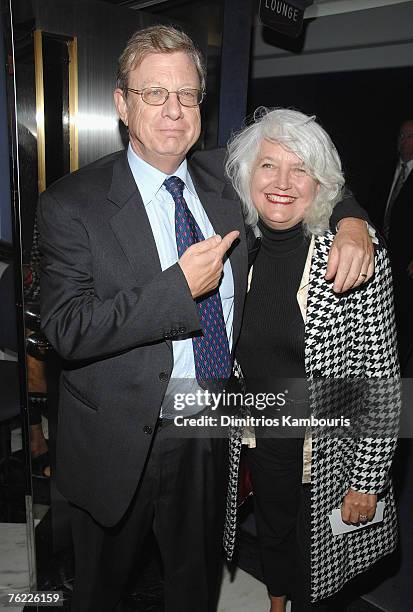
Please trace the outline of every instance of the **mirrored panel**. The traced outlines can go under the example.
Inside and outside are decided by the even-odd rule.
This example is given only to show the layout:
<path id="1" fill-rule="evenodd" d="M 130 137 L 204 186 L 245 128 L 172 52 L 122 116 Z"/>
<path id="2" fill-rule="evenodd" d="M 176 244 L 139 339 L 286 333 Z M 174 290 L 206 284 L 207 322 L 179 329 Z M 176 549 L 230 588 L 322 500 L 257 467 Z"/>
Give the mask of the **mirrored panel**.
<path id="1" fill-rule="evenodd" d="M 23 299 L 21 233 L 19 209 L 16 135 L 15 130 L 14 72 L 11 22 L 9 7 L 3 2 L 0 14 L 0 258 L 0 608 L 7 608 L 14 596 L 36 589 L 34 541 L 33 509 L 28 448 L 28 404 L 27 399 Z"/>

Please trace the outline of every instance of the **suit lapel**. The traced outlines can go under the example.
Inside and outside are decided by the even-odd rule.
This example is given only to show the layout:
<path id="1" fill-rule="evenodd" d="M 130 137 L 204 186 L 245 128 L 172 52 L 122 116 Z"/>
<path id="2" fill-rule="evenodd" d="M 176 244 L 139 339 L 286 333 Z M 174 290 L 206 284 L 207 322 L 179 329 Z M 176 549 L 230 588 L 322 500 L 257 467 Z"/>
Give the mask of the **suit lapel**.
<path id="1" fill-rule="evenodd" d="M 236 230 L 240 231 L 240 238 L 230 250 L 229 254 L 234 282 L 234 331 L 233 335 L 235 343 L 239 333 L 242 313 L 246 290 L 247 268 L 247 252 L 244 222 L 239 201 L 225 197 L 225 183 L 210 175 L 206 181 L 204 177 L 199 176 L 194 165 L 189 162 L 188 167 L 198 196 L 216 233 L 223 237 L 231 231 Z"/>
<path id="2" fill-rule="evenodd" d="M 407 191 L 411 190 L 413 186 L 413 171 L 412 169 L 403 184 L 400 190 L 398 198 L 399 198 L 401 194 L 406 193 L 407 193 Z"/>
<path id="3" fill-rule="evenodd" d="M 151 278 L 155 273 L 162 272 L 157 249 L 148 217 L 141 197 L 128 164 L 126 153 L 114 165 L 112 184 L 107 198 L 120 208 L 111 219 L 110 224 L 115 235 L 136 276 L 140 283 L 147 278 Z"/>

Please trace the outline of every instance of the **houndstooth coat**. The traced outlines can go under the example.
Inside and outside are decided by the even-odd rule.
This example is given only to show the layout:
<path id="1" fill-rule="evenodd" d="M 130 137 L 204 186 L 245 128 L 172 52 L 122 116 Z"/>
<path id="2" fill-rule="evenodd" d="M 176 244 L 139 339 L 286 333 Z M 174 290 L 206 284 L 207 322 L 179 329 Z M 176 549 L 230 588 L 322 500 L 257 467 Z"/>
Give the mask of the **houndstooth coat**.
<path id="1" fill-rule="evenodd" d="M 385 248 L 376 247 L 374 278 L 365 285 L 341 296 L 333 293 L 324 276 L 333 235 L 328 232 L 315 238 L 310 268 L 306 312 L 305 343 L 305 366 L 310 385 L 310 404 L 313 415 L 343 412 L 344 405 L 348 415 L 361 415 L 359 423 L 366 433 L 360 438 L 319 436 L 312 431 L 311 494 L 311 596 L 313 601 L 325 598 L 340 590 L 348 580 L 367 569 L 377 560 L 394 550 L 397 540 L 396 513 L 389 471 L 396 443 L 400 399 L 399 388 L 399 369 L 396 348 L 391 273 Z M 332 535 L 328 515 L 334 508 L 339 508 L 349 487 L 361 492 L 378 494 L 385 502 L 384 522 L 354 532 L 336 536 Z M 232 559 L 235 543 L 237 504 L 238 472 L 241 449 L 242 430 L 233 430 L 230 446 L 230 482 L 228 492 L 224 545 L 228 559 Z M 363 383 L 349 390 L 346 384 L 350 379 Z M 234 375 L 243 376 L 238 368 Z"/>

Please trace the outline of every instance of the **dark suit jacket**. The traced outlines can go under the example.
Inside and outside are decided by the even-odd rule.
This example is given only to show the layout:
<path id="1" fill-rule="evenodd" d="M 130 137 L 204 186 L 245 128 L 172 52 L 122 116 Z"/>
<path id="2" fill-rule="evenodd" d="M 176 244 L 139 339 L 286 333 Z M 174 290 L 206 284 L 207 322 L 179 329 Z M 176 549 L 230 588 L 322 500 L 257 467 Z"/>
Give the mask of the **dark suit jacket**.
<path id="1" fill-rule="evenodd" d="M 390 229 L 388 242 L 390 259 L 391 259 L 393 269 L 405 272 L 410 261 L 413 260 L 413 243 L 412 239 L 413 217 L 413 170 L 404 183 L 402 188 L 399 193 L 397 198 L 393 205 L 390 220 Z"/>
<path id="2" fill-rule="evenodd" d="M 390 230 L 388 240 L 388 248 L 394 274 L 405 273 L 408 264 L 413 258 L 413 249 L 411 236 L 413 219 L 413 172 L 411 172 L 400 191 L 398 196 L 393 205 L 390 220 Z M 374 176 L 369 201 L 369 213 L 376 226 L 382 231 L 383 227 L 385 210 L 394 176 L 397 160 L 395 160 L 394 165 L 391 169 L 387 168 L 379 168 Z"/>
<path id="3" fill-rule="evenodd" d="M 200 327 L 196 306 L 180 267 L 176 264 L 162 272 L 150 224 L 124 152 L 119 152 L 108 156 L 55 183 L 42 195 L 38 212 L 42 254 L 41 305 L 42 327 L 51 344 L 65 361 L 61 377 L 57 451 L 57 479 L 60 490 L 70 501 L 86 509 L 99 522 L 108 526 L 116 524 L 124 514 L 134 494 L 145 463 L 161 405 L 173 366 L 171 339 L 198 331 Z M 232 230 L 240 231 L 240 240 L 230 253 L 235 292 L 234 321 L 234 344 L 239 334 L 246 285 L 247 251 L 244 224 L 239 204 L 231 188 L 222 178 L 223 152 L 197 152 L 188 167 L 199 197 L 216 232 L 223 235 Z"/>
<path id="4" fill-rule="evenodd" d="M 413 172 L 410 173 L 392 207 L 387 245 L 392 271 L 396 319 L 398 335 L 399 355 L 403 369 L 412 350 L 413 336 L 412 314 L 413 310 L 413 280 L 407 275 L 407 266 L 413 259 L 412 229 L 413 225 Z M 380 228 L 383 229 L 385 208 L 394 176 L 394 171 L 397 165 L 397 159 L 391 168 L 379 169 L 375 174 L 369 205 L 369 212 Z"/>

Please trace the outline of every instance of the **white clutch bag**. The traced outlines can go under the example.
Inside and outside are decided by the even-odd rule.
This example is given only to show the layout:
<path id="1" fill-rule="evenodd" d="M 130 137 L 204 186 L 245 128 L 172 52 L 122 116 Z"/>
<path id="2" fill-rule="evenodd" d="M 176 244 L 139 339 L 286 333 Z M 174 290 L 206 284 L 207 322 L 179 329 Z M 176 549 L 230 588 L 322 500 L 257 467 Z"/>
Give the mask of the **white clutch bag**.
<path id="1" fill-rule="evenodd" d="M 349 525 L 343 522 L 341 516 L 341 509 L 339 508 L 333 510 L 329 515 L 329 519 L 332 530 L 334 536 L 370 527 L 372 525 L 381 522 L 383 519 L 385 503 L 384 501 L 378 501 L 375 515 L 373 519 L 365 523 L 361 523 L 356 525 L 350 524 Z"/>

